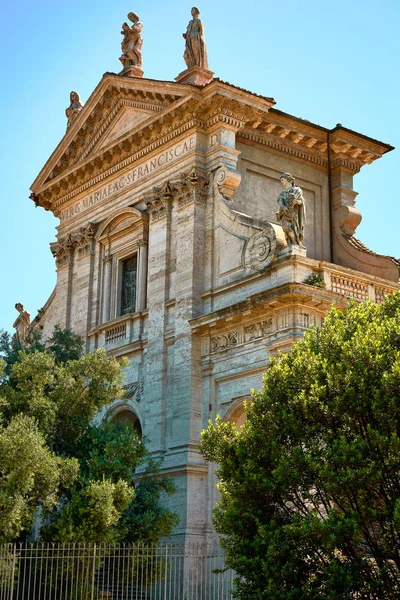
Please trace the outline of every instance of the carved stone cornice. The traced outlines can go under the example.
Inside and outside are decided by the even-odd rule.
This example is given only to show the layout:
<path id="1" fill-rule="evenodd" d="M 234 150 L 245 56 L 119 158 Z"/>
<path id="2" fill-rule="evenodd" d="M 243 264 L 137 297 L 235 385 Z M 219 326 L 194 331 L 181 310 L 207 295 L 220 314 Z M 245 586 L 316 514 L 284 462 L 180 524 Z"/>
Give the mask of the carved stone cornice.
<path id="1" fill-rule="evenodd" d="M 119 111 L 125 106 L 158 112 L 164 109 L 180 97 L 169 94 L 157 93 L 143 90 L 133 89 L 113 85 L 106 90 L 102 99 L 95 107 L 80 129 L 77 133 L 73 141 L 59 160 L 55 168 L 50 175 L 47 181 L 55 178 L 62 172 L 88 156 L 98 141 L 104 134 L 112 122 Z"/>
<path id="2" fill-rule="evenodd" d="M 177 200 L 179 209 L 191 203 L 206 204 L 209 185 L 209 177 L 204 175 L 199 169 L 193 169 L 192 170 L 181 175 L 181 179 L 179 181 L 171 183 L 171 187 L 173 191 L 174 198 Z"/>
<path id="3" fill-rule="evenodd" d="M 243 128 L 247 123 L 260 122 L 267 112 L 248 105 L 243 102 L 229 98 L 221 94 L 216 94 L 205 101 L 201 106 L 198 113 L 206 128 L 210 127 L 217 123 L 223 122 L 239 130 Z"/>
<path id="4" fill-rule="evenodd" d="M 144 157 L 151 152 L 189 130 L 202 124 L 197 118 L 195 109 L 199 105 L 196 100 L 190 99 L 187 103 L 167 113 L 157 121 L 126 137 L 112 148 L 106 149 L 103 154 L 97 156 L 81 165 L 77 164 L 74 171 L 66 174 L 62 180 L 56 181 L 38 196 L 40 205 L 49 204 L 55 209 L 75 196 L 110 176 L 114 175 L 136 161 Z"/>
<path id="5" fill-rule="evenodd" d="M 82 227 L 76 232 L 70 234 L 50 244 L 51 251 L 56 260 L 57 268 L 61 268 L 67 265 L 71 262 L 75 249 L 78 254 L 78 258 L 81 258 L 91 252 L 96 231 L 97 225 L 93 223 L 89 223 L 86 227 Z"/>
<path id="6" fill-rule="evenodd" d="M 390 145 L 374 140 L 343 127 L 342 125 L 338 124 L 335 129 L 331 131 L 329 137 L 332 168 L 342 167 L 356 173 L 366 164 L 370 164 L 384 154 L 392 149 Z"/>
<path id="7" fill-rule="evenodd" d="M 310 137 L 296 137 L 295 132 L 293 136 L 285 135 L 279 135 L 280 129 L 274 135 L 272 128 L 269 133 L 265 133 L 246 129 L 239 133 L 238 138 L 239 143 L 241 139 L 246 143 L 247 140 L 260 144 L 276 151 L 291 155 L 301 160 L 313 163 L 322 167 L 327 168 L 328 164 L 327 151 L 327 146 L 326 142 Z M 298 140 L 296 143 L 294 140 Z"/>
<path id="8" fill-rule="evenodd" d="M 339 156 L 335 156 L 331 163 L 331 169 L 333 170 L 339 168 L 352 173 L 353 174 L 357 174 L 360 170 L 362 165 L 355 161 L 349 160 L 349 158 L 345 155 L 340 154 Z"/>

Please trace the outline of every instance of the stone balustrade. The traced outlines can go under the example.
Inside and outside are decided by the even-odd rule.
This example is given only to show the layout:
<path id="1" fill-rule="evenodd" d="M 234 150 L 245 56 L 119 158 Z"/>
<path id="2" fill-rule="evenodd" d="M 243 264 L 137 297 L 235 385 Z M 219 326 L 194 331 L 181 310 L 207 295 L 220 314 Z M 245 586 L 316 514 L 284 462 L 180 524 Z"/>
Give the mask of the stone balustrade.
<path id="1" fill-rule="evenodd" d="M 327 290 L 331 291 L 356 300 L 361 301 L 369 300 L 379 303 L 383 301 L 386 294 L 399 290 L 399 285 L 394 283 L 388 285 L 387 279 L 381 282 L 379 278 L 369 275 L 360 274 L 359 276 L 354 276 L 354 270 L 349 275 L 349 270 L 345 268 L 337 266 L 333 267 L 327 263 L 319 264 L 322 268 L 320 273 L 324 280 Z"/>
<path id="2" fill-rule="evenodd" d="M 98 326 L 89 332 L 88 335 L 90 342 L 90 349 L 104 347 L 108 350 L 112 350 L 116 348 L 124 348 L 129 344 L 139 343 L 146 338 L 147 310 L 134 313 L 130 313 L 119 317 Z"/>

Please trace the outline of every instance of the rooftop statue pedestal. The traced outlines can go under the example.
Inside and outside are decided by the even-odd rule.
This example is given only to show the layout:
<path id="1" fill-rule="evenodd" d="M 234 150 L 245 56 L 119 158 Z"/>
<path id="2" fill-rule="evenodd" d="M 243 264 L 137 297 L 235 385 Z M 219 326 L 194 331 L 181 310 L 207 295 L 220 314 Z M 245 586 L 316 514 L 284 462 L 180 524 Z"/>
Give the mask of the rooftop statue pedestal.
<path id="1" fill-rule="evenodd" d="M 134 65 L 127 65 L 119 74 L 119 75 L 128 77 L 143 78 L 144 74 L 144 70 L 139 67 Z"/>
<path id="2" fill-rule="evenodd" d="M 214 72 L 199 66 L 192 66 L 179 74 L 175 79 L 176 82 L 181 84 L 204 85 L 208 84 L 213 80 Z"/>

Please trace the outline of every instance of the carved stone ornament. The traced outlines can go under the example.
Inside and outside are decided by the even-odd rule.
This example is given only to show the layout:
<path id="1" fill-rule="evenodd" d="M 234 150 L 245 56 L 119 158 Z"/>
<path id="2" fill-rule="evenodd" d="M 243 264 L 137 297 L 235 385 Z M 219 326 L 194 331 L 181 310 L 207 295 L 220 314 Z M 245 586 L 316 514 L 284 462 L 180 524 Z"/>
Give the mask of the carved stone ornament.
<path id="1" fill-rule="evenodd" d="M 198 169 L 192 169 L 190 172 L 182 174 L 180 181 L 171 184 L 174 195 L 178 200 L 178 207 L 181 208 L 192 202 L 196 202 L 200 204 L 206 204 L 209 184 L 209 178 L 201 173 Z"/>
<path id="2" fill-rule="evenodd" d="M 260 338 L 264 337 L 272 332 L 272 318 L 256 323 L 253 323 L 245 327 L 245 341 L 251 341 Z"/>
<path id="3" fill-rule="evenodd" d="M 70 96 L 70 105 L 65 111 L 67 119 L 67 130 L 71 126 L 76 119 L 83 108 L 83 106 L 80 100 L 79 94 L 75 91 L 71 91 Z"/>
<path id="4" fill-rule="evenodd" d="M 89 225 L 85 227 L 81 227 L 78 231 L 50 244 L 51 251 L 56 260 L 57 268 L 61 268 L 69 264 L 72 258 L 74 250 L 77 249 L 79 259 L 92 251 L 93 242 L 97 227 L 97 225 L 93 223 L 89 223 Z"/>
<path id="5" fill-rule="evenodd" d="M 144 382 L 141 378 L 139 381 L 128 384 L 123 387 L 125 391 L 124 396 L 125 399 L 135 399 L 139 403 L 142 399 L 144 388 Z"/>
<path id="6" fill-rule="evenodd" d="M 241 181 L 241 175 L 235 171 L 229 170 L 226 166 L 218 167 L 214 173 L 214 178 L 213 182 L 215 187 L 215 192 L 220 193 L 225 200 L 231 200 L 234 193 L 239 186 Z"/>
<path id="7" fill-rule="evenodd" d="M 238 344 L 238 331 L 230 331 L 232 332 L 225 333 L 215 336 L 211 337 L 211 351 L 212 353 L 229 348 L 229 347 L 234 346 Z"/>
<path id="8" fill-rule="evenodd" d="M 139 20 L 139 16 L 133 12 L 129 12 L 128 19 L 134 24 L 131 26 L 123 22 L 121 34 L 123 35 L 123 39 L 121 43 L 122 54 L 120 60 L 124 68 L 123 74 L 138 77 L 143 77 L 142 62 L 143 64 L 142 51 L 143 39 L 141 35 L 143 25 Z"/>
<path id="9" fill-rule="evenodd" d="M 272 225 L 268 223 L 262 230 L 257 232 L 252 235 L 247 244 L 246 253 L 246 266 L 253 270 L 260 271 L 269 266 L 277 252 L 277 240 L 275 231 Z"/>
<path id="10" fill-rule="evenodd" d="M 16 332 L 13 337 L 12 343 L 21 347 L 23 347 L 27 336 L 27 332 L 30 324 L 30 314 L 24 310 L 24 306 L 20 303 L 16 303 L 15 307 L 19 314 L 12 327 L 15 328 Z"/>
<path id="11" fill-rule="evenodd" d="M 302 190 L 300 187 L 295 186 L 295 180 L 293 176 L 288 173 L 283 173 L 280 178 L 283 189 L 279 196 L 278 201 L 279 209 L 276 214 L 279 222 L 285 234 L 288 246 L 293 245 L 302 246 L 304 238 L 304 231 L 306 219 L 305 210 L 305 203 Z"/>
<path id="12" fill-rule="evenodd" d="M 170 210 L 172 200 L 177 198 L 178 208 L 182 208 L 191 202 L 195 202 L 201 204 L 206 204 L 209 184 L 209 178 L 196 168 L 190 171 L 182 174 L 178 181 L 167 182 L 162 186 L 154 188 L 154 194 L 143 198 L 147 205 L 147 209 L 151 216 L 151 220 L 155 221 L 167 216 Z"/>
<path id="13" fill-rule="evenodd" d="M 171 200 L 173 192 L 170 184 L 171 183 L 167 182 L 160 187 L 155 187 L 153 191 L 153 195 L 144 197 L 144 200 L 147 206 L 147 209 L 151 217 L 152 222 L 167 216 L 169 213 Z"/>

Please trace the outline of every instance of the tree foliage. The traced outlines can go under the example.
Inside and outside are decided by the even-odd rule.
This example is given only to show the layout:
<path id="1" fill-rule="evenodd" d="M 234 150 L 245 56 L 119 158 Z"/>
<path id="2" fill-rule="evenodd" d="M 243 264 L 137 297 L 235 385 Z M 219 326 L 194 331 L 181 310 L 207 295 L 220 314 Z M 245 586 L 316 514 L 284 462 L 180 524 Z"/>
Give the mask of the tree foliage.
<path id="1" fill-rule="evenodd" d="M 0 351 L 3 357 L 0 375 L 0 541 L 11 541 L 29 531 L 38 505 L 42 510 L 42 539 L 46 541 L 73 542 L 98 542 L 130 539 L 134 536 L 142 541 L 157 541 L 161 535 L 168 535 L 176 524 L 177 516 L 159 506 L 160 494 L 172 491 L 171 482 L 158 478 L 158 466 L 148 461 L 145 445 L 129 424 L 108 422 L 96 424 L 94 419 L 100 408 L 123 396 L 122 381 L 122 368 L 125 364 L 107 356 L 103 349 L 84 355 L 82 340 L 71 331 L 56 328 L 52 338 L 45 346 L 38 335 L 33 336 L 27 348 L 18 348 L 5 333 L 0 336 Z M 139 502 L 144 489 L 152 490 L 151 519 L 145 504 Z M 135 469 L 140 466 L 143 472 L 140 483 L 135 483 Z M 138 525 L 135 534 L 129 529 L 132 524 Z"/>
<path id="2" fill-rule="evenodd" d="M 247 421 L 240 430 L 218 418 L 202 435 L 202 452 L 208 460 L 219 463 L 218 473 L 221 498 L 215 511 L 215 524 L 227 553 L 227 564 L 238 573 L 237 588 L 239 598 L 278 600 L 312 600 L 323 597 L 327 600 L 385 600 L 399 597 L 400 537 L 400 294 L 388 295 L 381 305 L 366 303 L 350 306 L 345 313 L 333 308 L 327 315 L 322 328 L 311 330 L 300 343 L 295 344 L 291 353 L 272 360 L 264 379 L 264 387 L 247 406 Z"/>

